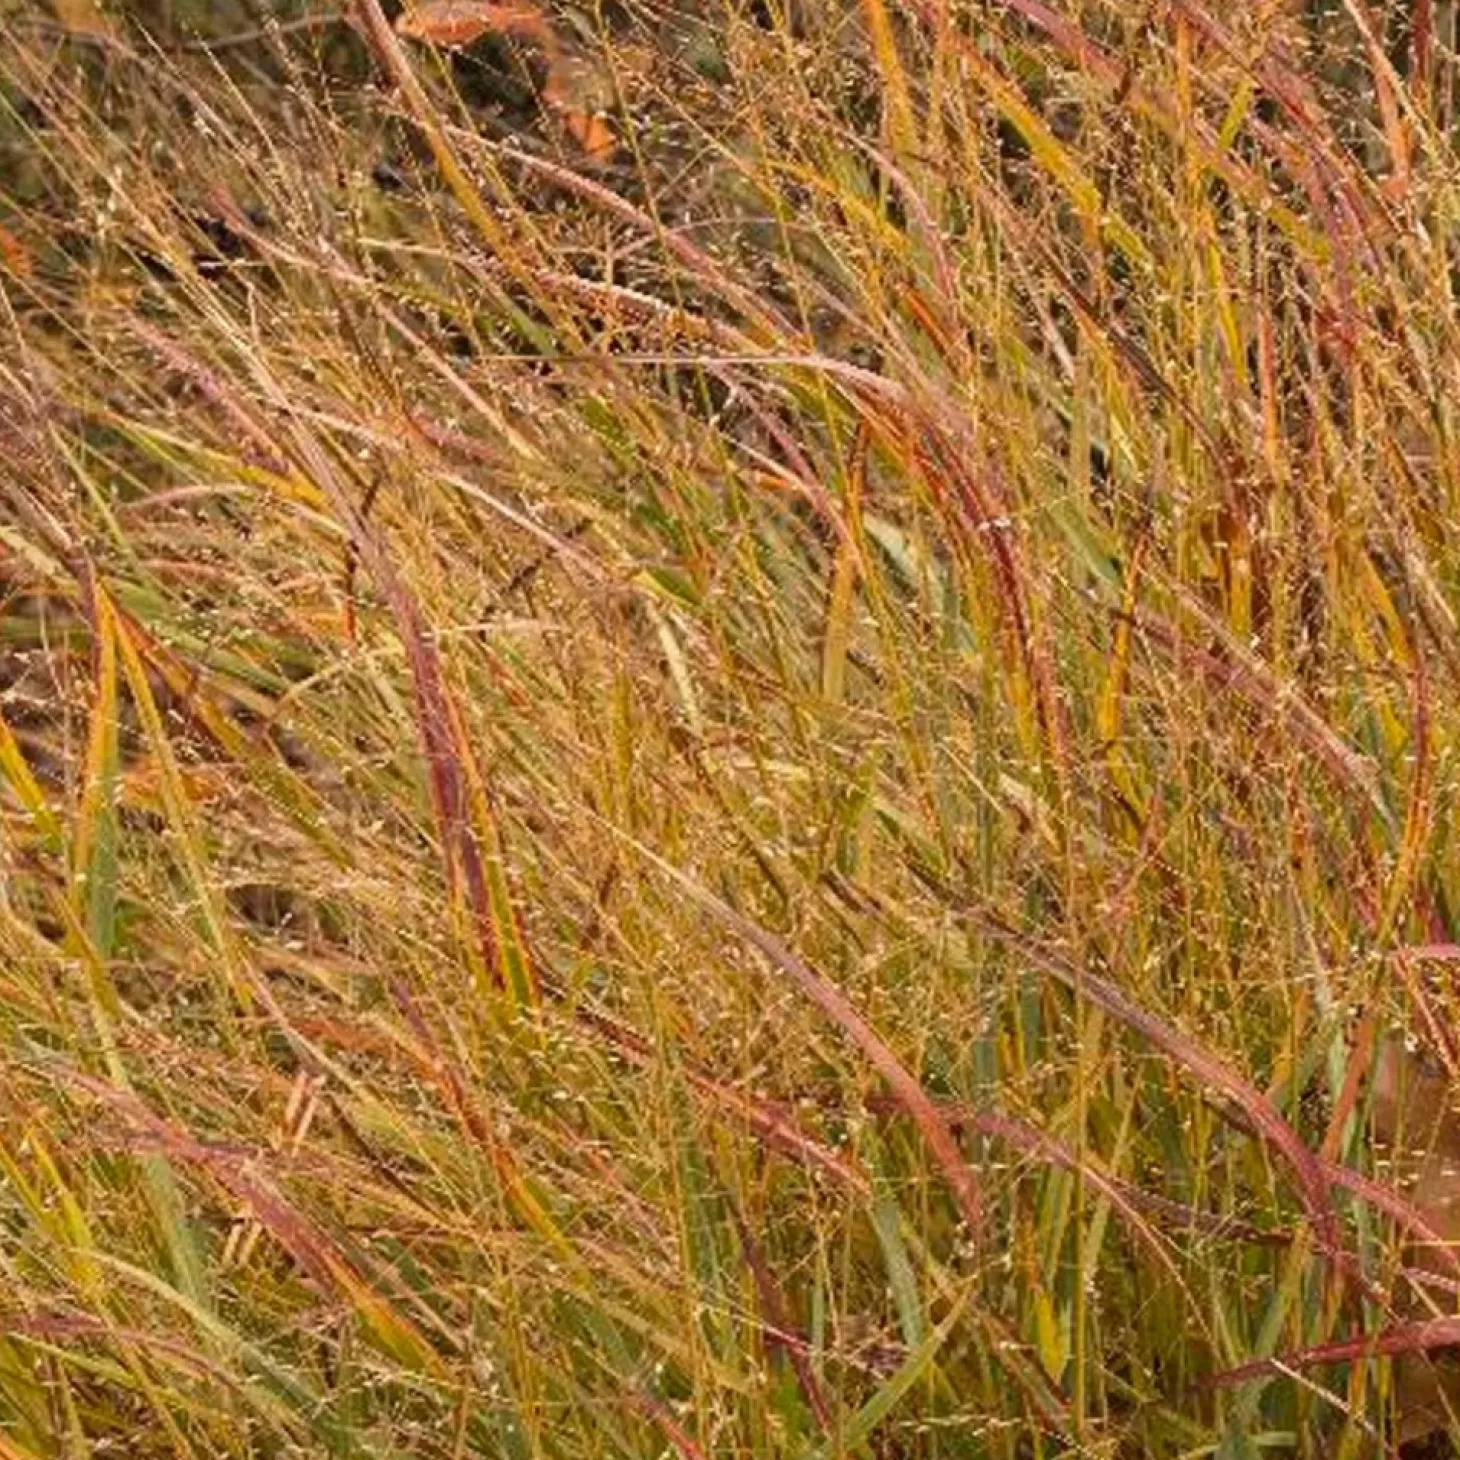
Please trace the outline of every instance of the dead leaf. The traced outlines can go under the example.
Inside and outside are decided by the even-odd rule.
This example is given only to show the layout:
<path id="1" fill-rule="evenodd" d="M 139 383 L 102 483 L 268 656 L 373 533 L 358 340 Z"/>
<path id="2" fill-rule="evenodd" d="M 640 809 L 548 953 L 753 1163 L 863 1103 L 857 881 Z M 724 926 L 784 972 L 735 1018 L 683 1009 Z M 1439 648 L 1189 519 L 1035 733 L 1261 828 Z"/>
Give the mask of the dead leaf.
<path id="1" fill-rule="evenodd" d="M 531 5 L 512 3 L 496 3 L 492 0 L 424 0 L 401 13 L 394 26 L 400 36 L 450 47 L 463 47 L 488 34 L 525 36 L 536 40 L 551 52 L 556 50 L 556 41 L 551 27 L 541 10 Z"/>
<path id="2" fill-rule="evenodd" d="M 450 47 L 463 47 L 488 34 L 525 37 L 539 44 L 549 67 L 541 93 L 543 102 L 560 113 L 565 129 L 587 156 L 596 161 L 608 160 L 617 148 L 617 136 L 599 111 L 582 106 L 583 82 L 574 63 L 564 54 L 545 12 L 529 4 L 498 0 L 422 0 L 399 16 L 394 29 L 403 37 Z"/>
<path id="3" fill-rule="evenodd" d="M 1439 1243 L 1416 1241 L 1405 1247 L 1404 1268 L 1434 1274 L 1441 1266 L 1454 1263 L 1453 1250 L 1460 1233 L 1460 1117 L 1453 1108 L 1454 1082 L 1439 1058 L 1420 1048 L 1412 1048 L 1402 1036 L 1390 1034 L 1380 1046 L 1372 1078 L 1371 1117 L 1375 1135 L 1386 1145 L 1394 1171 L 1412 1183 L 1407 1198 Z M 1425 1358 L 1409 1355 L 1398 1358 L 1394 1376 L 1398 1438 L 1402 1444 L 1444 1429 L 1453 1405 L 1460 1401 L 1460 1389 L 1453 1371 L 1440 1371 Z M 1422 1321 L 1428 1314 L 1426 1303 L 1405 1294 L 1398 1303 L 1403 1316 Z"/>
<path id="4" fill-rule="evenodd" d="M 597 161 L 607 161 L 617 149 L 617 137 L 613 130 L 599 112 L 564 111 L 564 124 L 566 129 L 587 156 Z"/>
<path id="5" fill-rule="evenodd" d="M 107 36 L 111 34 L 110 24 L 97 0 L 52 0 L 52 8 L 60 25 L 69 33 L 78 35 Z"/>
<path id="6" fill-rule="evenodd" d="M 28 277 L 32 271 L 31 261 L 28 250 L 4 225 L 0 223 L 0 265 L 16 276 L 21 278 Z"/>

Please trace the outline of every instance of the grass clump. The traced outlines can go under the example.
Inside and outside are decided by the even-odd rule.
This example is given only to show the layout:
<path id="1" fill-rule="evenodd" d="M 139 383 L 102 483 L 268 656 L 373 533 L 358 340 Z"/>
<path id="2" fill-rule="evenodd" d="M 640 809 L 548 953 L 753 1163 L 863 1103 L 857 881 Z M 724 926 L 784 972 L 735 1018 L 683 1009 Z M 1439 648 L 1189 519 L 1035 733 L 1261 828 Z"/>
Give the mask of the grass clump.
<path id="1" fill-rule="evenodd" d="M 1037 3 L 527 6 L 56 4 L 0 12 L 0 1456 L 918 1456 L 1374 1456 L 1425 1436 L 1402 1381 L 1454 1342 L 1453 1300 L 1410 1246 L 1435 1220 L 1390 1179 L 1367 1126 L 1368 1071 L 1386 1029 L 1412 1028 L 1454 1072 L 1456 541 L 1453 56 L 1449 7 Z"/>

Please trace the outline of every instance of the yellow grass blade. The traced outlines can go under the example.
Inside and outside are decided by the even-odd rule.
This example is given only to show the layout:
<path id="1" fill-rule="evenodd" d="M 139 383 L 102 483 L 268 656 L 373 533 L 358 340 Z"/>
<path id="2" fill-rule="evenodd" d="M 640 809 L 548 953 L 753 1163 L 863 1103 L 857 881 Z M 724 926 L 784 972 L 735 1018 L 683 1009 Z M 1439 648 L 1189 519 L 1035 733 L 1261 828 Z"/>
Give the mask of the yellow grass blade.
<path id="1" fill-rule="evenodd" d="M 250 983 L 228 927 L 215 880 L 209 876 L 203 839 L 149 682 L 146 667 L 129 626 L 108 607 L 120 660 L 148 748 L 158 771 L 158 785 L 167 818 L 175 834 L 175 852 L 216 960 L 220 1032 L 232 1043 L 233 1001 L 246 1010 L 252 1003 Z"/>

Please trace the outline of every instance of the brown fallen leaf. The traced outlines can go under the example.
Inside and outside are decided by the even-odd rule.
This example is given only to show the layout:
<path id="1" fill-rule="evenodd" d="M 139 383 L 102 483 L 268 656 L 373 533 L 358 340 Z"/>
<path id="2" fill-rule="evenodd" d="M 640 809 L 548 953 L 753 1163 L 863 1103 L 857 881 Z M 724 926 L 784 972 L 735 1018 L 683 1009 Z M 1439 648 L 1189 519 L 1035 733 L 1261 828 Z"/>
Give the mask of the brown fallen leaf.
<path id="1" fill-rule="evenodd" d="M 1380 1046 L 1373 1076 L 1371 1114 L 1375 1135 L 1386 1145 L 1397 1174 L 1412 1183 L 1408 1200 L 1443 1244 L 1439 1249 L 1420 1241 L 1408 1245 L 1404 1255 L 1405 1267 L 1434 1274 L 1450 1257 L 1460 1233 L 1460 1116 L 1454 1108 L 1455 1085 L 1442 1063 L 1426 1050 L 1410 1047 L 1401 1036 L 1389 1035 Z M 1396 1364 L 1394 1379 L 1398 1440 L 1404 1444 L 1445 1428 L 1448 1414 L 1460 1398 L 1460 1379 L 1453 1368 L 1439 1368 L 1424 1354 L 1404 1354 Z M 1428 1305 L 1413 1296 L 1401 1302 L 1401 1317 L 1420 1323 L 1431 1317 Z"/>
<path id="2" fill-rule="evenodd" d="M 111 27 L 100 5 L 94 0 L 52 0 L 52 8 L 60 25 L 67 31 L 74 35 L 106 36 L 111 34 Z"/>
<path id="3" fill-rule="evenodd" d="M 463 47 L 488 34 L 525 36 L 536 40 L 551 53 L 556 53 L 556 40 L 550 24 L 541 10 L 532 5 L 500 0 L 422 0 L 398 16 L 395 26 L 398 35 L 450 47 Z"/>
<path id="4" fill-rule="evenodd" d="M 394 27 L 400 36 L 449 47 L 463 47 L 488 34 L 523 37 L 538 43 L 548 64 L 541 95 L 544 103 L 558 112 L 567 133 L 590 159 L 601 162 L 610 158 L 617 148 L 617 136 L 599 111 L 582 106 L 582 85 L 572 61 L 564 53 L 545 13 L 529 3 L 514 3 L 510 0 L 421 0 L 399 16 Z"/>

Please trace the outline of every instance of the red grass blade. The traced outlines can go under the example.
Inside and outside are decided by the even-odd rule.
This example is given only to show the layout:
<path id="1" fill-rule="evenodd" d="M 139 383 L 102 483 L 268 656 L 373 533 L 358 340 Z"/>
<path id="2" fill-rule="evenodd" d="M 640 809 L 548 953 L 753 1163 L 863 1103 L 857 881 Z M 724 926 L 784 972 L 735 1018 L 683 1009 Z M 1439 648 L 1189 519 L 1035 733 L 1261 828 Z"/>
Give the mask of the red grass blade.
<path id="1" fill-rule="evenodd" d="M 1038 945 L 1034 940 L 981 911 L 965 908 L 986 935 L 1016 951 L 1020 956 L 1148 1040 L 1211 1089 L 1225 1095 L 1246 1116 L 1261 1137 L 1283 1157 L 1297 1178 L 1299 1196 L 1327 1255 L 1343 1260 L 1331 1195 L 1332 1177 L 1262 1092 L 1184 1034 L 1142 1006 L 1118 986 L 1069 962 L 1064 956 Z"/>
<path id="2" fill-rule="evenodd" d="M 982 1200 L 977 1183 L 949 1125 L 920 1084 L 839 989 L 762 927 L 737 911 L 649 849 L 639 845 L 638 851 L 666 873 L 693 902 L 758 950 L 769 963 L 787 977 L 801 993 L 847 1035 L 887 1083 L 896 1098 L 918 1128 L 944 1174 L 968 1228 L 969 1237 L 976 1241 L 982 1228 Z"/>
<path id="3" fill-rule="evenodd" d="M 1346 1363 L 1361 1359 L 1419 1354 L 1460 1346 L 1460 1317 L 1445 1317 L 1387 1328 L 1373 1334 L 1360 1334 L 1265 1359 L 1260 1359 L 1217 1374 L 1209 1381 L 1212 1387 L 1229 1388 L 1257 1378 L 1286 1374 L 1325 1364 Z"/>

